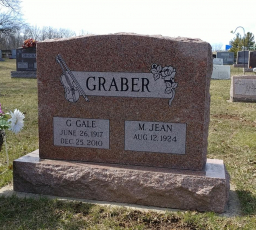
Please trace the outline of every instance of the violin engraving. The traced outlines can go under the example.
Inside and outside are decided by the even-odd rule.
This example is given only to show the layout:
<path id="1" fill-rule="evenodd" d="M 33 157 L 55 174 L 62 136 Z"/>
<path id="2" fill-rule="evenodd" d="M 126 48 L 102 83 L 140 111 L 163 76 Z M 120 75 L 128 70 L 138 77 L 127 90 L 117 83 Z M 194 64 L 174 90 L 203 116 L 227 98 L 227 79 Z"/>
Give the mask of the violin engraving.
<path id="1" fill-rule="evenodd" d="M 88 101 L 89 101 L 84 91 L 73 74 L 70 70 L 66 64 L 64 60 L 60 54 L 59 53 L 56 57 L 56 60 L 57 62 L 61 67 L 63 74 L 61 77 L 61 82 L 64 88 L 65 96 L 66 100 L 73 103 L 77 102 L 81 94 L 87 102 Z"/>

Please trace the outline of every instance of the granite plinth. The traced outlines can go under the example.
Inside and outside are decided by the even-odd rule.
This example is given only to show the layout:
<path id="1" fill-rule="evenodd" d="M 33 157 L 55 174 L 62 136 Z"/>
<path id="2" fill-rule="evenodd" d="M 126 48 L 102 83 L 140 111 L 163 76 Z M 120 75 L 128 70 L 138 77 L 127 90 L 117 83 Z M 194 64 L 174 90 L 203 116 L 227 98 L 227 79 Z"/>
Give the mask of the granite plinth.
<path id="1" fill-rule="evenodd" d="M 14 182 L 14 191 L 49 195 L 97 200 L 135 204 L 151 206 L 203 211 L 212 211 L 220 213 L 224 212 L 228 200 L 229 188 L 229 177 L 222 160 L 207 159 L 205 170 L 201 171 L 177 170 L 164 168 L 102 164 L 93 164 L 82 162 L 50 160 L 40 160 L 39 155 L 39 151 L 37 150 L 14 161 L 13 168 Z"/>
<path id="2" fill-rule="evenodd" d="M 242 76 L 232 76 L 231 78 L 230 97 L 230 101 L 235 102 L 256 102 L 256 76 L 254 75 L 250 76 L 248 75 L 244 75 Z"/>
<path id="3" fill-rule="evenodd" d="M 92 35 L 76 38 L 44 41 L 37 44 L 37 63 L 39 114 L 39 133 L 40 159 L 73 160 L 90 162 L 174 168 L 192 170 L 202 170 L 206 162 L 208 130 L 209 124 L 210 98 L 209 89 L 212 71 L 212 54 L 210 44 L 199 39 L 177 38 L 120 33 L 108 35 Z M 126 134 L 125 125 L 127 121 L 158 123 L 164 124 L 168 123 L 186 125 L 186 134 L 181 138 L 185 145 L 185 151 L 173 151 L 165 152 L 166 148 L 158 152 L 151 152 L 142 148 L 126 148 Z M 108 143 L 97 142 L 101 148 L 87 145 L 78 133 L 81 119 L 92 119 L 109 121 L 109 126 L 97 132 L 109 133 L 109 139 Z M 65 98 L 65 90 L 61 81 L 63 74 L 58 55 L 61 55 L 67 66 L 82 86 L 89 99 L 88 102 L 81 96 L 74 104 Z M 144 96 L 146 89 L 140 91 L 138 97 L 131 97 L 139 90 L 137 81 L 140 75 L 152 74 L 148 78 L 144 77 L 145 82 L 152 83 L 163 82 L 163 87 L 157 92 L 168 96 L 172 87 L 175 87 L 175 96 L 170 107 L 168 98 L 157 98 Z M 145 132 L 144 138 L 158 143 L 159 149 L 167 143 L 166 139 L 172 137 L 170 142 L 177 140 L 169 134 L 158 136 L 158 139 Z M 175 70 L 176 74 L 171 87 L 158 73 L 159 67 L 163 67 L 161 74 L 167 74 L 170 69 Z M 58 125 L 53 122 L 54 118 L 66 119 L 61 130 L 57 130 Z M 72 129 L 67 130 L 67 124 L 71 118 L 79 120 L 78 126 L 72 125 Z M 133 84 L 130 88 L 123 83 L 120 87 L 119 83 L 122 79 Z M 124 91 L 134 88 L 128 96 L 123 96 Z M 150 72 L 152 66 L 156 66 L 154 75 Z M 137 140 L 137 146 L 141 146 L 144 140 Z M 116 96 L 107 96 L 114 90 Z M 88 135 L 92 132 L 88 129 L 85 129 Z M 105 86 L 112 79 L 111 85 Z M 159 130 L 159 125 L 153 127 Z M 121 80 L 116 75 L 122 76 Z M 162 131 L 167 130 L 163 126 Z M 158 131 L 152 135 L 158 135 Z M 59 142 L 53 142 L 59 138 Z"/>
<path id="4" fill-rule="evenodd" d="M 238 68 L 247 68 L 248 66 L 248 64 L 233 64 L 233 67 Z"/>
<path id="5" fill-rule="evenodd" d="M 244 72 L 253 72 L 253 68 L 244 68 Z"/>
<path id="6" fill-rule="evenodd" d="M 36 79 L 37 77 L 36 71 L 11 71 L 11 77 L 14 78 L 32 78 Z"/>

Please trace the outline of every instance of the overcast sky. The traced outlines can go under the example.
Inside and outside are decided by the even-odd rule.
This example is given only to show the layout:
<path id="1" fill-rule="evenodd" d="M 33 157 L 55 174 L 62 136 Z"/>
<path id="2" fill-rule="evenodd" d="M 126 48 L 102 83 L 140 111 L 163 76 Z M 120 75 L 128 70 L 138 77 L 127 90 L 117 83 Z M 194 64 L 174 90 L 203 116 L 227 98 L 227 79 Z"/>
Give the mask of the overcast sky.
<path id="1" fill-rule="evenodd" d="M 255 0 L 152 0 L 35 0 L 22 0 L 22 11 L 25 19 L 32 25 L 36 25 L 40 27 L 49 26 L 56 28 L 62 28 L 74 30 L 78 35 L 82 30 L 90 34 L 104 34 L 120 32 L 131 32 L 150 35 L 159 34 L 164 36 L 179 37 L 199 38 L 212 44 L 219 44 L 226 45 L 235 36 L 229 32 L 239 26 L 242 26 L 246 32 L 252 32 L 256 37 L 256 21 L 254 13 L 255 7 Z M 236 31 L 243 35 L 243 29 L 240 28 Z"/>

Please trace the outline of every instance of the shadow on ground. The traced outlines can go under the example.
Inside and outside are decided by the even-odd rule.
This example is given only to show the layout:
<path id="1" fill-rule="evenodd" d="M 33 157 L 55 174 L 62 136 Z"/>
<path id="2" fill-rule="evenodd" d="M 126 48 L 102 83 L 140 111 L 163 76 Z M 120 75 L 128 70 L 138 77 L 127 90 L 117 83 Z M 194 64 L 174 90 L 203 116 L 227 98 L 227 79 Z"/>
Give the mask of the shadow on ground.
<path id="1" fill-rule="evenodd" d="M 242 215 L 256 215 L 256 195 L 252 194 L 250 191 L 242 190 L 238 190 L 236 191 L 237 193 L 240 201 L 241 207 Z"/>

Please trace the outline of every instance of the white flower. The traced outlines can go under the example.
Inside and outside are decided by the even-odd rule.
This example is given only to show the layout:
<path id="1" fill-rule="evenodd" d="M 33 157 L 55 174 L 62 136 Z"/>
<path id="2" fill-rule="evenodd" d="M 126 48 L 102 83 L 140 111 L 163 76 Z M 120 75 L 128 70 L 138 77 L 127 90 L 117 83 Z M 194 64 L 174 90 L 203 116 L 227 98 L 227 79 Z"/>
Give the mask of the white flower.
<path id="1" fill-rule="evenodd" d="M 10 112 L 11 118 L 7 121 L 10 122 L 11 122 L 9 130 L 13 131 L 16 134 L 23 128 L 24 124 L 23 119 L 25 118 L 24 114 L 17 109 L 15 109 L 14 112 Z"/>

